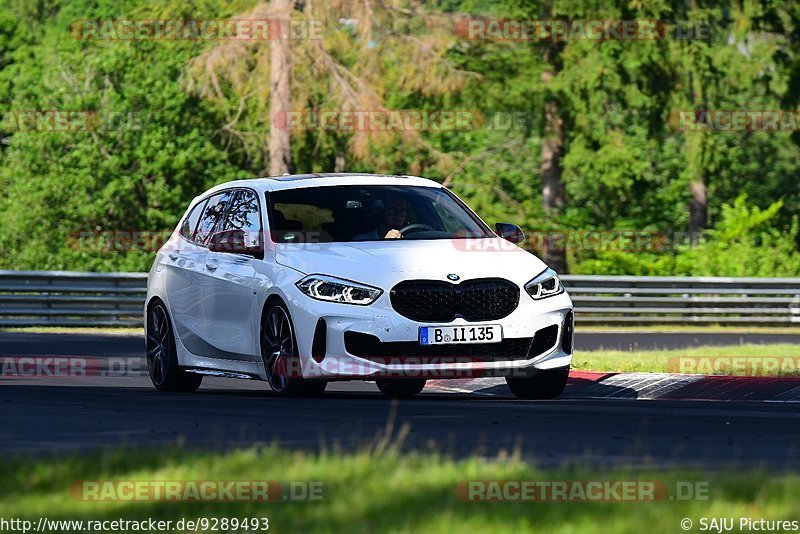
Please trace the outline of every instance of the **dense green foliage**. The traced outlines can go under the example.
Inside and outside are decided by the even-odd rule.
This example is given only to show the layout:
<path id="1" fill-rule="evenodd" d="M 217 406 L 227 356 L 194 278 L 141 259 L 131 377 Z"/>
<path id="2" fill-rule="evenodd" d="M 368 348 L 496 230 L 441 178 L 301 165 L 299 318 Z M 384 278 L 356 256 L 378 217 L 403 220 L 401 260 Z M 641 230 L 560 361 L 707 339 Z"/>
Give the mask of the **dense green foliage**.
<path id="1" fill-rule="evenodd" d="M 800 3 L 772 0 L 740 3 L 628 2 L 615 5 L 577 0 L 550 5 L 518 0 L 449 0 L 421 10 L 401 24 L 375 26 L 368 44 L 357 31 L 328 27 L 325 39 L 335 60 L 361 77 L 372 68 L 371 90 L 390 109 L 478 110 L 487 116 L 515 114 L 513 127 L 422 133 L 415 139 L 312 131 L 292 135 L 293 171 L 331 171 L 343 158 L 345 170 L 420 174 L 447 183 L 490 223 L 506 219 L 532 231 L 638 230 L 670 237 L 688 231 L 689 182 L 702 180 L 707 188 L 709 229 L 695 245 L 685 243 L 656 252 L 568 250 L 569 270 L 576 273 L 787 276 L 800 275 L 798 244 L 800 132 L 686 132 L 675 128 L 674 113 L 687 110 L 797 110 L 800 99 Z M 212 2 L 137 0 L 0 0 L 0 112 L 6 115 L 25 110 L 93 110 L 101 117 L 101 127 L 87 131 L 20 131 L 0 122 L 0 269 L 147 270 L 153 251 L 110 251 L 75 238 L 79 232 L 170 231 L 192 197 L 215 183 L 264 174 L 269 99 L 242 97 L 252 89 L 222 78 L 215 98 L 198 89 L 196 62 L 220 43 L 205 41 L 85 41 L 71 36 L 71 24 L 86 19 L 220 19 L 251 11 L 259 4 L 251 0 Z M 464 15 L 510 19 L 640 19 L 709 21 L 709 39 L 577 40 L 560 43 L 441 39 L 434 50 L 457 83 L 407 53 L 391 54 L 393 31 L 418 37 L 455 23 Z M 556 214 L 542 208 L 540 173 L 546 102 L 557 102 L 564 122 L 563 179 L 566 203 Z M 295 110 L 329 106 L 336 81 L 310 72 L 315 55 L 304 52 L 295 60 L 293 93 Z M 238 132 L 226 126 L 242 105 Z M 252 61 L 243 63 L 243 73 L 259 72 Z M 375 48 L 372 57 L 358 52 Z"/>

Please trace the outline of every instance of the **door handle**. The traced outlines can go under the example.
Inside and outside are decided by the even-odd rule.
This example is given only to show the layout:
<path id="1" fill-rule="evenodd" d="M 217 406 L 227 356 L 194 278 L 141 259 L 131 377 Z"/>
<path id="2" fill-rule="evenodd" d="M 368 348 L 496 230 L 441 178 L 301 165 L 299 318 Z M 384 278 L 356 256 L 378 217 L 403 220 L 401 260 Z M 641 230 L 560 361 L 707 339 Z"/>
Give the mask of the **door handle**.
<path id="1" fill-rule="evenodd" d="M 168 257 L 172 260 L 174 261 L 178 259 L 179 255 L 178 253 L 173 251 L 174 252 L 169 252 Z"/>
<path id="2" fill-rule="evenodd" d="M 205 265 L 207 269 L 211 271 L 215 271 L 218 267 L 218 263 L 217 260 L 208 260 Z"/>

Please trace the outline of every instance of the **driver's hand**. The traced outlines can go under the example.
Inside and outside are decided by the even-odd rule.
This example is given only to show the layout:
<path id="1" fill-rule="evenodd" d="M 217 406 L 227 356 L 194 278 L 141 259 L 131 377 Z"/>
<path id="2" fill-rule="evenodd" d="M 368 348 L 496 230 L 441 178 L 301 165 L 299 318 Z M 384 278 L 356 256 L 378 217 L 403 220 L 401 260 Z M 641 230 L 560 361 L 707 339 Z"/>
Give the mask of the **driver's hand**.
<path id="1" fill-rule="evenodd" d="M 396 229 L 390 229 L 386 234 L 384 238 L 387 239 L 401 239 L 402 235 L 400 231 Z"/>

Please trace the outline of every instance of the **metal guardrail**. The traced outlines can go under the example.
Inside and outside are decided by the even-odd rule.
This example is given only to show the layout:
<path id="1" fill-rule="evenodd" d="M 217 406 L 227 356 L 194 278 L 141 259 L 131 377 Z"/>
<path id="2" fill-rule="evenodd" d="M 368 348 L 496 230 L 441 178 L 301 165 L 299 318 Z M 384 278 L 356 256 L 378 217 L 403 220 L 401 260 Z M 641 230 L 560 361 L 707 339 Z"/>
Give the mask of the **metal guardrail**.
<path id="1" fill-rule="evenodd" d="M 585 276 L 568 275 L 561 277 L 576 304 L 576 320 L 580 323 L 619 324 L 764 324 L 780 326 L 800 323 L 800 278 L 645 277 L 623 276 Z M 147 278 L 147 273 L 92 273 L 61 271 L 0 271 L 0 326 L 141 326 Z"/>
<path id="2" fill-rule="evenodd" d="M 146 293 L 147 273 L 94 273 L 63 271 L 0 271 L 0 326 L 141 326 L 143 305 Z"/>
<path id="3" fill-rule="evenodd" d="M 780 326 L 800 323 L 800 278 L 743 278 L 711 277 L 567 276 L 561 277 L 573 299 L 576 309 L 576 321 L 609 324 L 698 324 L 763 324 Z"/>

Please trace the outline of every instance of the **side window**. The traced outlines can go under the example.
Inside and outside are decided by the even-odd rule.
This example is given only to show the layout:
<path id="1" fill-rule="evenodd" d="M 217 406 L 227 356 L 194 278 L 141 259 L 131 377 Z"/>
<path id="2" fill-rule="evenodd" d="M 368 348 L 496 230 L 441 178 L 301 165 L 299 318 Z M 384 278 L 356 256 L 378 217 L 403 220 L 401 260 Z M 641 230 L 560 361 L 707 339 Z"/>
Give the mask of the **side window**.
<path id="1" fill-rule="evenodd" d="M 200 244 L 205 244 L 210 236 L 215 232 L 219 230 L 222 220 L 232 196 L 231 192 L 227 191 L 222 193 L 212 196 L 207 203 L 198 224 L 194 240 Z"/>
<path id="2" fill-rule="evenodd" d="M 242 230 L 244 237 L 244 245 L 249 248 L 256 247 L 261 245 L 261 236 L 262 232 L 261 219 L 258 198 L 255 193 L 250 190 L 243 189 L 238 191 L 234 194 L 231 206 L 222 229 L 225 230 Z"/>
<path id="3" fill-rule="evenodd" d="M 180 230 L 181 235 L 188 240 L 193 240 L 194 233 L 206 202 L 205 200 L 198 203 L 191 211 L 182 224 Z"/>

